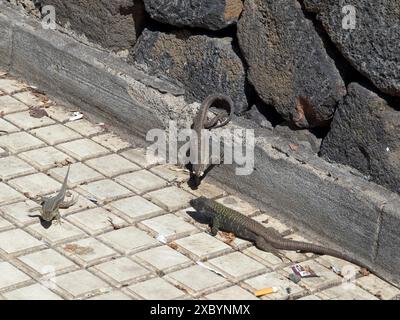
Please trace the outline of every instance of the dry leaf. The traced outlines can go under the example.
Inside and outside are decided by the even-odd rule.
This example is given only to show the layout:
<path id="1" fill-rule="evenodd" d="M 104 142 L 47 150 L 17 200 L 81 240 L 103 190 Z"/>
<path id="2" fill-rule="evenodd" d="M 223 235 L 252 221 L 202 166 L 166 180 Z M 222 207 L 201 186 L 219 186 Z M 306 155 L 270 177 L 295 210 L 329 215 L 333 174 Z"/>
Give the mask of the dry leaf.
<path id="1" fill-rule="evenodd" d="M 46 116 L 49 116 L 47 112 L 47 111 L 42 108 L 38 107 L 33 107 L 29 112 L 30 116 L 34 118 L 42 118 Z"/>
<path id="2" fill-rule="evenodd" d="M 292 151 L 297 151 L 299 147 L 299 145 L 297 144 L 291 143 L 290 142 L 289 147 Z"/>
<path id="3" fill-rule="evenodd" d="M 175 242 L 171 242 L 173 243 L 168 244 L 168 246 L 175 250 L 179 247 L 178 246 Z"/>
<path id="4" fill-rule="evenodd" d="M 233 242 L 236 238 L 236 236 L 232 233 L 224 232 L 220 231 L 220 235 L 221 235 L 223 239 L 224 237 L 224 243 L 229 244 Z"/>
<path id="5" fill-rule="evenodd" d="M 369 270 L 365 268 L 361 268 L 359 272 L 364 276 L 368 276 L 370 274 Z"/>

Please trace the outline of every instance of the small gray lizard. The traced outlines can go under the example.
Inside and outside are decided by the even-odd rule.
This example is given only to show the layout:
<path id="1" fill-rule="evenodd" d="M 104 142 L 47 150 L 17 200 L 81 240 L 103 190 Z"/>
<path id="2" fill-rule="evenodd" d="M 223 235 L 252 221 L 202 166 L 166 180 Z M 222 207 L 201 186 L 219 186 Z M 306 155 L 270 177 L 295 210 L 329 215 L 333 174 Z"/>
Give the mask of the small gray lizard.
<path id="1" fill-rule="evenodd" d="M 47 222 L 52 222 L 55 218 L 60 225 L 61 223 L 61 216 L 59 210 L 60 208 L 63 209 L 69 208 L 75 204 L 77 200 L 72 198 L 70 201 L 64 201 L 66 194 L 67 188 L 67 184 L 70 168 L 68 165 L 68 169 L 62 185 L 61 189 L 58 194 L 53 197 L 41 197 L 40 202 L 41 206 L 40 210 L 42 219 Z"/>
<path id="2" fill-rule="evenodd" d="M 234 109 L 234 104 L 231 98 L 225 95 L 221 94 L 214 94 L 207 97 L 200 107 L 199 111 L 194 119 L 192 129 L 196 132 L 198 141 L 197 142 L 197 162 L 192 164 L 192 169 L 191 178 L 195 180 L 196 187 L 199 185 L 201 180 L 205 173 L 208 163 L 204 163 L 204 162 L 201 156 L 202 152 L 202 129 L 214 129 L 222 127 L 228 124 L 231 120 L 233 115 Z M 210 120 L 207 119 L 207 117 L 210 106 L 217 103 L 224 106 L 224 108 L 229 109 L 229 116 L 223 121 L 222 120 L 224 117 L 223 113 L 221 113 Z M 217 123 L 222 121 L 220 124 Z"/>

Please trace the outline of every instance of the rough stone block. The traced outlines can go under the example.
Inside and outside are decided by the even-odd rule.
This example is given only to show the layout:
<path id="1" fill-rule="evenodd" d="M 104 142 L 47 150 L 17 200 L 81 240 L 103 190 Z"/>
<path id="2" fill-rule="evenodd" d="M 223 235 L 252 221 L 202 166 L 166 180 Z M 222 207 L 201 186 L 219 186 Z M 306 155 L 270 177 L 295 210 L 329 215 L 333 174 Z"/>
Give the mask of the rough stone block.
<path id="1" fill-rule="evenodd" d="M 267 105 L 271 105 L 288 121 L 301 128 L 324 126 L 328 125 L 330 120 L 333 116 L 337 103 L 346 95 L 346 88 L 333 59 L 328 55 L 323 42 L 315 28 L 312 21 L 306 18 L 298 1 L 276 0 L 246 0 L 244 10 L 238 25 L 238 36 L 240 48 L 249 67 L 248 78 L 261 98 Z"/>
<path id="2" fill-rule="evenodd" d="M 132 52 L 131 61 L 137 63 L 145 65 L 150 73 L 166 75 L 172 79 L 178 81 L 184 85 L 186 90 L 186 97 L 189 102 L 201 102 L 211 93 L 221 93 L 230 96 L 235 104 L 235 108 L 238 113 L 245 111 L 248 107 L 247 99 L 245 93 L 245 71 L 241 60 L 232 47 L 232 38 L 214 38 L 203 35 L 193 35 L 187 32 L 164 33 L 163 32 L 144 30 Z"/>
<path id="3" fill-rule="evenodd" d="M 188 26 L 189 27 L 203 28 L 211 30 L 219 30 L 236 23 L 242 11 L 243 7 L 242 0 L 226 0 L 216 1 L 200 0 L 190 1 L 186 0 L 182 1 L 158 0 L 144 0 L 146 10 L 152 18 L 158 21 L 180 27 Z"/>
<path id="4" fill-rule="evenodd" d="M 63 25 L 69 25 L 77 34 L 83 34 L 89 39 L 94 42 L 116 51 L 120 51 L 130 48 L 136 42 L 136 34 L 140 33 L 144 17 L 144 9 L 143 5 L 140 1 L 130 0 L 116 0 L 112 1 L 102 0 L 86 0 L 88 1 L 72 0 L 67 2 L 60 0 L 43 0 L 42 5 L 55 5 L 57 16 L 57 22 Z"/>
<path id="5" fill-rule="evenodd" d="M 349 165 L 359 170 L 376 182 L 388 187 L 395 192 L 400 193 L 400 147 L 399 143 L 400 135 L 400 101 L 393 105 L 368 89 L 356 83 L 351 83 L 348 88 L 348 94 L 343 103 L 339 106 L 327 136 L 323 141 L 321 151 L 322 156 L 334 161 Z"/>

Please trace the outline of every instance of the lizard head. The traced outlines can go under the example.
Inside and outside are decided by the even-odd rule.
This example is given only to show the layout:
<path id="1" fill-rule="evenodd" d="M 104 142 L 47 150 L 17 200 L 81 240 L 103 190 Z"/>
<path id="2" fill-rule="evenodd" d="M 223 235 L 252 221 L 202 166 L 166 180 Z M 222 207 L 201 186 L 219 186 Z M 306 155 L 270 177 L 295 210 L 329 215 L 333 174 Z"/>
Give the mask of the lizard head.
<path id="1" fill-rule="evenodd" d="M 190 201 L 190 205 L 199 213 L 207 217 L 212 217 L 213 215 L 214 210 L 210 204 L 210 200 L 205 197 L 198 197 L 200 198 L 193 199 Z"/>

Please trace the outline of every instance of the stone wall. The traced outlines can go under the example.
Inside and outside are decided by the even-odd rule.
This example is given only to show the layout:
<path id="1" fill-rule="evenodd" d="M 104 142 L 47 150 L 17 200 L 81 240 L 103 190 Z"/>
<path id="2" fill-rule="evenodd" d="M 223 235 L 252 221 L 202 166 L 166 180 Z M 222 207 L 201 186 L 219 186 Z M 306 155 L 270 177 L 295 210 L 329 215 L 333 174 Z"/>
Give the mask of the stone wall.
<path id="1" fill-rule="evenodd" d="M 7 0 L 40 18 L 40 8 L 52 4 L 56 10 L 57 23 L 107 49 L 123 54 L 127 61 L 150 73 L 166 77 L 186 90 L 187 102 L 202 101 L 209 93 L 225 93 L 234 98 L 237 116 L 256 117 L 255 123 L 263 123 L 261 117 L 274 115 L 273 123 L 293 129 L 293 137 L 298 129 L 315 133 L 323 140 L 319 154 L 328 160 L 350 165 L 362 172 L 366 177 L 400 194 L 400 0 L 212 0 L 68 0 Z"/>

